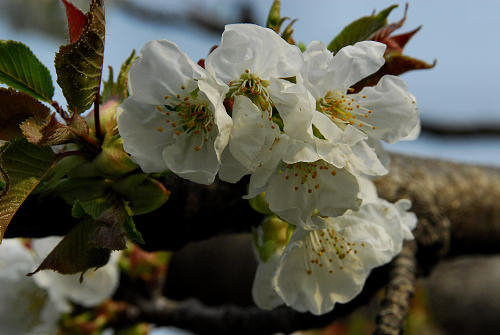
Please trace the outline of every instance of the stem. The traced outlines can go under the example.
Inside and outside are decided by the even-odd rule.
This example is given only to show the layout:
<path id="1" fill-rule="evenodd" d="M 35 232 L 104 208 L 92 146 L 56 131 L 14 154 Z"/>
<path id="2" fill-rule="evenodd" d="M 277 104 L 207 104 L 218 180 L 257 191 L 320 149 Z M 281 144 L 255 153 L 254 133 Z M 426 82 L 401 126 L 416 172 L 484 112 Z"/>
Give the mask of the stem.
<path id="1" fill-rule="evenodd" d="M 99 110 L 100 104 L 100 97 L 99 90 L 94 101 L 94 118 L 96 137 L 101 141 L 103 140 L 103 136 L 100 124 Z"/>
<path id="2" fill-rule="evenodd" d="M 53 100 L 52 99 L 51 104 L 55 109 L 58 114 L 66 121 L 70 120 L 71 119 L 67 112 L 61 107 L 57 101 Z"/>

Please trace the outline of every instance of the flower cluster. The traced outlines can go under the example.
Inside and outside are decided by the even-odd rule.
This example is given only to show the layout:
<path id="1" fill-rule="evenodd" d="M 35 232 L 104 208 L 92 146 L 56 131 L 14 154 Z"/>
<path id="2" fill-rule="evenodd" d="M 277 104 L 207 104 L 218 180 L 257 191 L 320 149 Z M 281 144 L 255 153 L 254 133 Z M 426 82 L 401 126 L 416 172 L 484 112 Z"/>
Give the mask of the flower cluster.
<path id="1" fill-rule="evenodd" d="M 401 250 L 402 239 L 413 237 L 408 229 L 414 222 L 408 223 L 407 203 L 390 204 L 373 196 L 370 201 L 363 197 L 367 177 L 387 174 L 386 160 L 380 142 L 394 143 L 399 140 L 415 138 L 419 130 L 418 110 L 414 98 L 401 78 L 385 75 L 377 85 L 355 92 L 351 87 L 362 79 L 376 72 L 384 63 L 385 44 L 366 40 L 344 48 L 334 55 L 321 42 L 313 41 L 304 52 L 284 40 L 272 30 L 249 24 L 227 25 L 219 46 L 207 57 L 204 68 L 195 63 L 172 42 L 161 40 L 148 43 L 130 69 L 128 85 L 130 95 L 118 110 L 118 127 L 124 142 L 124 148 L 145 172 L 161 172 L 168 170 L 197 183 L 211 184 L 217 174 L 222 181 L 236 182 L 246 175 L 250 175 L 248 199 L 265 192 L 265 199 L 271 211 L 295 227 L 291 241 L 266 262 L 266 268 L 272 268 L 272 275 L 265 273 L 273 293 L 268 295 L 299 310 L 323 313 L 332 308 L 335 301 L 345 302 L 358 292 L 370 269 L 386 262 Z M 257 303 L 263 307 L 272 307 L 275 303 L 261 302 L 266 300 L 254 293 Z M 300 272 L 304 278 L 291 280 L 289 272 Z M 331 292 L 336 287 L 344 293 Z M 332 285 L 321 284 L 331 279 Z"/>
<path id="2" fill-rule="evenodd" d="M 59 237 L 49 237 L 41 239 L 32 239 L 29 249 L 20 239 L 4 239 L 0 247 L 0 283 L 3 288 L 10 288 L 0 290 L 0 296 L 2 303 L 0 307 L 0 334 L 55 334 L 61 314 L 70 312 L 72 308 L 71 302 L 87 307 L 95 306 L 112 296 L 119 284 L 118 253 L 113 253 L 108 264 L 94 271 L 89 271 L 81 283 L 79 275 L 64 275 L 51 271 L 41 271 L 27 278 L 26 274 L 33 271 L 62 238 Z M 11 313 L 14 309 L 16 313 Z"/>

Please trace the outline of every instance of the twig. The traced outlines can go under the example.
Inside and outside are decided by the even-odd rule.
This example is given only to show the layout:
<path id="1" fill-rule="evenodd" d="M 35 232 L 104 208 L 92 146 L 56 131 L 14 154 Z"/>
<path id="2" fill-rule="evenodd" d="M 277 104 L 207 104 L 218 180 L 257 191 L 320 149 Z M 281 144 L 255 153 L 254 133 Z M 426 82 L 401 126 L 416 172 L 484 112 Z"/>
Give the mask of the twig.
<path id="1" fill-rule="evenodd" d="M 61 107 L 57 101 L 53 100 L 52 99 L 51 104 L 59 115 L 66 121 L 69 121 L 71 118 L 65 110 Z"/>
<path id="2" fill-rule="evenodd" d="M 376 322 L 376 327 L 372 335 L 398 335 L 402 333 L 404 325 L 409 309 L 410 300 L 414 293 L 415 286 L 416 266 L 416 259 L 415 255 L 417 247 L 415 241 L 409 241 L 404 244 L 402 252 L 393 260 L 390 272 L 390 279 L 386 289 L 384 298 L 381 303 L 380 309 L 377 315 Z"/>
<path id="3" fill-rule="evenodd" d="M 101 129 L 100 120 L 100 95 L 99 93 L 100 89 L 99 89 L 94 101 L 94 120 L 96 136 L 102 143 L 103 138 L 103 134 Z"/>

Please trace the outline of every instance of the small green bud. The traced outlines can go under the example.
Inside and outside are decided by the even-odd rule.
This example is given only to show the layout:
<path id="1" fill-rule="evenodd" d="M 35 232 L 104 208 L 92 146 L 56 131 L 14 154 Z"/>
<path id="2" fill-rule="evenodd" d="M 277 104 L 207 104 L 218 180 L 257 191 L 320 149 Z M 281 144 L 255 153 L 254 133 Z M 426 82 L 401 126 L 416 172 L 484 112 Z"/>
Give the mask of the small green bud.
<path id="1" fill-rule="evenodd" d="M 129 155 L 123 150 L 123 139 L 117 135 L 111 135 L 110 133 L 106 133 L 102 146 L 102 150 L 94 159 L 92 163 L 102 176 L 112 178 L 122 176 L 138 168 L 138 166 L 131 160 Z"/>
<path id="2" fill-rule="evenodd" d="M 260 226 L 253 231 L 254 243 L 255 247 L 259 254 L 260 259 L 265 262 L 274 254 L 278 252 L 281 253 L 282 251 L 290 241 L 291 235 L 294 229 L 294 226 L 287 223 L 276 216 L 270 216 L 263 220 Z"/>

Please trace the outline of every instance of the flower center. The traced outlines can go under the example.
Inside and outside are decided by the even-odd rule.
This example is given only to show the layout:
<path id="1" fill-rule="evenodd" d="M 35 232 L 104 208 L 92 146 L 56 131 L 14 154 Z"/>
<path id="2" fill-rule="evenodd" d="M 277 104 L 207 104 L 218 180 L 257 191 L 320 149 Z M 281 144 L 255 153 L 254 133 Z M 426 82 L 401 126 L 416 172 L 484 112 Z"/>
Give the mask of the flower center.
<path id="1" fill-rule="evenodd" d="M 294 190 L 298 192 L 302 187 L 309 195 L 320 188 L 320 184 L 317 179 L 319 173 L 329 173 L 333 178 L 337 173 L 334 168 L 322 160 L 314 162 L 300 162 L 292 164 L 289 164 L 280 169 L 278 173 L 283 173 L 285 180 L 295 183 Z"/>
<path id="2" fill-rule="evenodd" d="M 175 97 L 182 102 L 175 105 L 167 104 L 163 106 L 157 106 L 158 111 L 164 111 L 166 125 L 175 128 L 174 134 L 178 136 L 183 133 L 196 135 L 201 134 L 202 139 L 199 145 L 194 146 L 194 151 L 199 151 L 204 143 L 208 142 L 209 134 L 214 125 L 214 116 L 212 111 L 208 108 L 207 103 L 198 99 L 198 91 L 196 90 L 182 98 L 179 94 Z M 157 131 L 163 131 L 163 127 L 158 127 Z M 171 97 L 165 96 L 166 101 Z"/>
<path id="3" fill-rule="evenodd" d="M 356 126 L 362 129 L 364 127 L 371 127 L 374 131 L 376 128 L 374 125 L 370 124 L 367 119 L 369 118 L 373 111 L 360 105 L 359 101 L 355 100 L 360 98 L 358 95 L 350 95 L 335 91 L 336 92 L 328 91 L 324 98 L 318 99 L 316 103 L 316 109 L 320 112 L 330 117 L 333 122 L 343 130 L 348 124 Z M 366 96 L 361 96 L 362 100 L 366 98 Z"/>
<path id="4" fill-rule="evenodd" d="M 306 260 L 308 267 L 307 273 L 311 276 L 313 267 L 324 268 L 332 275 L 336 270 L 331 266 L 334 261 L 334 257 L 338 258 L 340 264 L 338 267 L 339 270 L 344 270 L 343 261 L 348 255 L 358 253 L 357 249 L 358 245 L 354 242 L 350 242 L 340 235 L 332 228 L 329 228 L 317 231 L 312 231 L 305 240 L 306 256 Z M 361 243 L 360 246 L 364 247 L 365 243 Z"/>
<path id="5" fill-rule="evenodd" d="M 272 104 L 269 93 L 267 89 L 269 85 L 269 81 L 260 79 L 259 77 L 255 75 L 250 73 L 248 69 L 240 76 L 240 79 L 233 81 L 229 82 L 230 89 L 228 93 L 228 97 L 232 97 L 236 95 L 243 95 L 247 97 L 257 106 L 259 106 L 262 111 L 267 111 L 270 118 L 272 115 Z"/>

